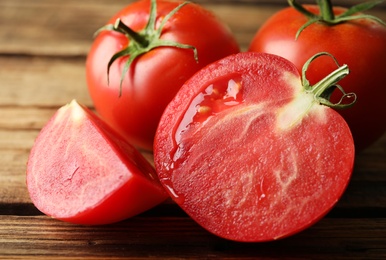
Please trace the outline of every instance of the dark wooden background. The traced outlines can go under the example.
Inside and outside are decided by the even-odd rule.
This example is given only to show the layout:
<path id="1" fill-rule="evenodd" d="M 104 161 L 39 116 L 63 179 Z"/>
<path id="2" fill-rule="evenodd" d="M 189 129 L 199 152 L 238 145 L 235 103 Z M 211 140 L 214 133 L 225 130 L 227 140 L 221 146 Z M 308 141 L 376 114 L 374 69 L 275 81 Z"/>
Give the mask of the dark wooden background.
<path id="1" fill-rule="evenodd" d="M 138 216 L 116 224 L 97 227 L 78 226 L 52 219 L 42 214 L 31 204 L 25 184 L 25 173 L 28 154 L 39 131 L 57 109 L 75 98 L 86 106 L 93 107 L 88 95 L 85 80 L 85 59 L 93 38 L 94 31 L 101 26 L 116 12 L 131 1 L 112 0 L 0 0 L 0 259 L 40 259 L 44 257 L 51 259 L 141 259 L 145 258 L 182 259 L 190 258 L 205 259 L 215 258 L 230 259 L 386 259 L 386 135 L 374 145 L 358 155 L 352 180 L 347 191 L 337 206 L 322 220 L 302 233 L 286 239 L 270 243 L 250 244 L 230 242 L 211 235 L 200 227 L 175 205 L 168 202 Z M 214 12 L 230 26 L 241 46 L 245 50 L 254 33 L 269 16 L 287 5 L 285 0 L 244 0 L 240 1 L 232 0 L 219 1 L 211 0 L 195 0 Z M 386 3 L 368 12 L 386 20 Z M 361 1 L 332 1 L 344 5 Z M 385 120 L 385 115 L 380 115 L 381 120 Z"/>

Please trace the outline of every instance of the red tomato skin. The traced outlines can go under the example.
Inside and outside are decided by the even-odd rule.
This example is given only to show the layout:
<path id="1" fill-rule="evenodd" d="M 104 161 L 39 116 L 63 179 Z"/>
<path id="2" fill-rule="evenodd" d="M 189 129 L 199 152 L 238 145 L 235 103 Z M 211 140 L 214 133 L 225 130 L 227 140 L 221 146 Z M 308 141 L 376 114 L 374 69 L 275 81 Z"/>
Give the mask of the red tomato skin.
<path id="1" fill-rule="evenodd" d="M 119 89 L 120 79 L 124 64 L 127 58 L 120 58 L 112 64 L 109 77 L 111 83 L 107 85 L 107 64 L 112 56 L 128 44 L 127 38 L 120 34 L 113 32 L 102 32 L 95 40 L 90 50 L 86 64 L 87 81 L 89 92 L 98 113 L 115 129 L 128 139 L 134 146 L 147 150 L 152 150 L 154 136 L 159 120 L 164 109 L 185 81 L 198 70 L 207 64 L 231 54 L 239 52 L 239 46 L 228 28 L 215 17 L 212 13 L 193 3 L 189 3 L 180 9 L 165 25 L 161 38 L 197 47 L 199 62 L 195 61 L 192 49 L 183 49 L 171 47 L 162 47 L 154 49 L 136 59 L 124 79 L 122 86 L 122 96 L 119 96 Z M 114 23 L 118 17 L 128 26 L 136 31 L 143 29 L 148 20 L 149 1 L 138 1 L 129 5 L 112 17 L 109 23 Z M 157 18 L 163 17 L 182 2 L 175 1 L 157 1 Z"/>
<path id="2" fill-rule="evenodd" d="M 290 236 L 301 231 L 317 222 L 334 206 L 345 190 L 353 169 L 355 149 L 348 125 L 338 113 L 330 108 L 319 105 L 303 119 L 301 124 L 287 131 L 279 131 L 273 125 L 281 108 L 291 102 L 298 94 L 290 85 L 300 85 L 300 79 L 296 67 L 288 61 L 274 55 L 253 53 L 240 53 L 216 62 L 200 71 L 187 81 L 167 107 L 162 117 L 156 133 L 154 149 L 155 166 L 161 182 L 174 201 L 205 229 L 218 236 L 231 240 L 245 242 L 259 242 L 275 240 Z M 240 102 L 213 115 L 203 122 L 195 120 L 191 108 L 197 108 L 198 93 L 204 93 L 206 88 L 215 82 L 238 78 L 241 78 L 243 92 Z M 283 80 L 283 72 L 298 80 Z M 259 107 L 269 103 L 268 108 L 262 112 Z M 279 179 L 275 170 L 283 169 Z"/>
<path id="3" fill-rule="evenodd" d="M 31 150 L 27 165 L 27 185 L 31 200 L 37 208 L 48 216 L 68 222 L 89 225 L 97 225 L 114 223 L 138 214 L 164 201 L 168 196 L 158 181 L 154 168 L 140 153 L 104 122 L 86 107 L 74 102 L 61 108 L 49 121 L 39 134 Z"/>
<path id="4" fill-rule="evenodd" d="M 306 28 L 295 41 L 295 36 L 300 27 L 307 22 L 307 17 L 292 8 L 285 8 L 272 16 L 257 32 L 250 44 L 249 51 L 272 53 L 283 57 L 295 64 L 300 72 L 306 60 L 318 52 L 330 52 L 340 64 L 348 64 L 351 73 L 339 83 L 347 93 L 354 92 L 357 96 L 357 103 L 350 109 L 336 110 L 342 115 L 349 125 L 354 137 L 357 152 L 361 151 L 368 147 L 381 137 L 386 132 L 386 121 L 384 116 L 386 112 L 386 90 L 384 86 L 386 81 L 386 27 L 376 22 L 369 20 L 355 20 L 333 26 L 327 26 L 320 23 L 316 23 Z M 329 58 L 323 57 L 316 60 L 310 67 L 307 76 L 311 83 L 315 83 L 335 69 L 336 65 Z M 305 5 L 306 9 L 314 13 L 319 13 L 318 6 Z M 347 9 L 335 7 L 333 12 L 338 15 Z M 334 95 L 335 103 L 340 97 Z"/>

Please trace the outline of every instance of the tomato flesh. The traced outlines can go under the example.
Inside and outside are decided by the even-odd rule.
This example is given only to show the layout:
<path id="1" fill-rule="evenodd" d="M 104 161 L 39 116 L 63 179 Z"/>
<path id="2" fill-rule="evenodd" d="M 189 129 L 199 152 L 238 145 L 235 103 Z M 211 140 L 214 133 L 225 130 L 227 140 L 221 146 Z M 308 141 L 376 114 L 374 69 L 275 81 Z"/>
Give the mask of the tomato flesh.
<path id="1" fill-rule="evenodd" d="M 197 74 L 185 84 L 166 109 L 156 134 L 154 155 L 156 168 L 161 182 L 166 188 L 171 196 L 189 215 L 210 232 L 227 239 L 239 241 L 267 241 L 282 238 L 296 233 L 313 224 L 325 215 L 336 203 L 344 191 L 350 178 L 354 160 L 354 148 L 352 136 L 346 123 L 338 113 L 328 107 L 320 105 L 308 94 L 303 91 L 298 73 L 293 64 L 277 56 L 266 54 L 241 53 L 224 59 L 209 66 Z M 218 99 L 218 92 L 222 93 Z"/>
<path id="2" fill-rule="evenodd" d="M 74 101 L 59 110 L 41 131 L 30 153 L 27 169 L 27 186 L 32 201 L 39 210 L 46 214 L 55 218 L 74 223 L 92 225 L 113 223 L 138 214 L 160 203 L 166 199 L 167 195 L 158 181 L 156 173 L 150 163 L 128 143 L 87 108 Z"/>

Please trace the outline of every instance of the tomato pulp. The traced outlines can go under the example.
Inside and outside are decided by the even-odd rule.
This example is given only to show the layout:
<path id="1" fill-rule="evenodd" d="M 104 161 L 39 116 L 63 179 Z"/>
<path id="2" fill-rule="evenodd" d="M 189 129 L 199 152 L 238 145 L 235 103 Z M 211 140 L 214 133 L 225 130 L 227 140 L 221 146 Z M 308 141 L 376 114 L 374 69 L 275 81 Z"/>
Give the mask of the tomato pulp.
<path id="1" fill-rule="evenodd" d="M 163 46 L 152 49 L 136 58 L 131 64 L 121 83 L 122 72 L 132 52 L 127 56 L 119 58 L 112 63 L 108 75 L 107 68 L 111 58 L 131 42 L 124 34 L 112 31 L 101 31 L 91 47 L 86 64 L 87 79 L 89 92 L 98 113 L 115 129 L 128 139 L 130 143 L 141 149 L 152 150 L 154 135 L 162 112 L 185 81 L 197 71 L 206 65 L 228 55 L 239 52 L 239 46 L 230 31 L 213 13 L 194 3 L 188 3 L 182 7 L 166 21 L 160 35 L 160 40 L 176 42 L 194 47 L 197 52 L 197 61 L 192 50 L 170 46 Z M 137 32 L 143 30 L 149 20 L 150 1 L 138 1 L 130 4 L 111 18 L 108 24 L 114 24 L 118 18 L 128 27 Z M 157 9 L 155 24 L 156 30 L 171 11 L 183 2 L 177 1 L 157 1 Z"/>
<path id="2" fill-rule="evenodd" d="M 171 196 L 192 218 L 209 231 L 223 238 L 239 241 L 269 241 L 289 236 L 302 230 L 313 224 L 325 215 L 336 203 L 344 191 L 350 178 L 354 160 L 354 145 L 350 130 L 343 118 L 334 110 L 317 102 L 313 95 L 303 90 L 299 74 L 296 67 L 288 61 L 275 55 L 254 53 L 240 53 L 223 59 L 208 66 L 188 80 L 167 107 L 162 117 L 156 134 L 154 150 L 155 164 L 159 179 Z"/>

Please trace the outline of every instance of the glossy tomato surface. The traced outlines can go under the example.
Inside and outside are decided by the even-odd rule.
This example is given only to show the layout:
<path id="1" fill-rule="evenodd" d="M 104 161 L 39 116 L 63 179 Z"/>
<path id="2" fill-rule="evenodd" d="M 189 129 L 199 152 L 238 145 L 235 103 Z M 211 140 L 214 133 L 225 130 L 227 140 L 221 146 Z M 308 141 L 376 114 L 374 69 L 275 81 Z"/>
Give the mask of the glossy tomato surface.
<path id="1" fill-rule="evenodd" d="M 386 79 L 386 26 L 368 19 L 353 20 L 332 26 L 321 23 L 315 23 L 309 26 L 301 32 L 296 41 L 295 36 L 300 27 L 308 21 L 304 15 L 292 8 L 286 8 L 273 15 L 257 32 L 250 45 L 249 51 L 272 53 L 279 55 L 293 62 L 300 72 L 306 60 L 311 56 L 319 52 L 329 52 L 342 64 L 347 64 L 350 69 L 350 75 L 343 79 L 340 84 L 346 92 L 354 92 L 357 96 L 357 101 L 353 108 L 338 111 L 345 119 L 349 125 L 353 134 L 357 151 L 362 150 L 369 146 L 382 136 L 386 130 L 386 89 L 385 85 Z M 315 83 L 333 71 L 336 66 L 328 57 L 316 60 L 308 71 L 307 75 L 310 82 Z M 305 8 L 315 14 L 319 13 L 318 7 L 305 5 Z M 334 12 L 337 16 L 347 9 L 335 7 Z M 340 96 L 336 95 L 334 102 L 338 102 Z"/>
<path id="2" fill-rule="evenodd" d="M 216 60 L 239 51 L 238 45 L 230 31 L 222 22 L 209 11 L 194 3 L 189 3 L 177 11 L 166 23 L 162 31 L 161 39 L 172 41 L 193 46 L 197 49 L 198 61 L 196 61 L 192 50 L 173 47 L 158 47 L 136 58 L 122 81 L 122 93 L 120 97 L 120 79 L 127 57 L 119 58 L 112 64 L 109 75 L 109 85 L 107 81 L 107 65 L 112 56 L 123 48 L 128 45 L 128 39 L 122 34 L 116 32 L 106 31 L 101 32 L 94 42 L 89 53 L 86 66 L 89 92 L 99 114 L 134 145 L 142 149 L 152 150 L 154 135 L 161 115 L 164 109 L 182 85 L 191 75 L 204 66 Z M 144 28 L 149 18 L 150 1 L 142 0 L 129 5 L 112 17 L 108 24 L 113 24 L 118 17 L 127 26 L 138 32 Z M 157 1 L 157 26 L 161 23 L 162 19 L 182 2 L 176 1 Z"/>
<path id="3" fill-rule="evenodd" d="M 158 181 L 157 176 L 152 166 L 146 159 L 121 137 L 87 108 L 74 101 L 69 104 L 60 108 L 38 135 L 29 157 L 27 168 L 27 185 L 31 200 L 38 209 L 47 215 L 64 221 L 81 224 L 94 225 L 113 223 L 138 214 L 164 201 L 168 196 Z"/>
<path id="4" fill-rule="evenodd" d="M 298 72 L 295 66 L 288 61 L 276 55 L 252 53 L 242 53 L 225 58 L 208 66 L 196 74 L 185 84 L 167 107 L 157 130 L 154 153 L 156 169 L 161 182 L 174 200 L 178 204 L 197 222 L 209 231 L 219 236 L 230 240 L 251 242 L 275 240 L 292 235 L 312 225 L 326 214 L 335 204 L 344 192 L 351 175 L 355 154 L 353 141 L 349 128 L 343 118 L 334 110 L 316 102 L 313 96 L 303 90 Z"/>

